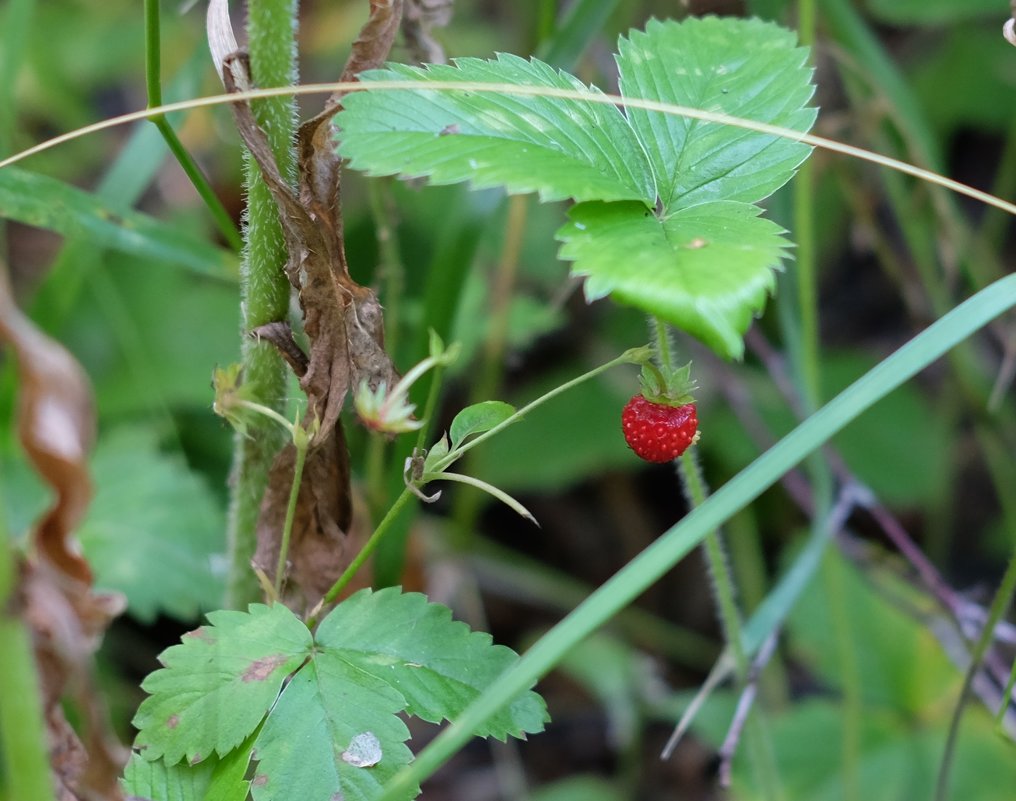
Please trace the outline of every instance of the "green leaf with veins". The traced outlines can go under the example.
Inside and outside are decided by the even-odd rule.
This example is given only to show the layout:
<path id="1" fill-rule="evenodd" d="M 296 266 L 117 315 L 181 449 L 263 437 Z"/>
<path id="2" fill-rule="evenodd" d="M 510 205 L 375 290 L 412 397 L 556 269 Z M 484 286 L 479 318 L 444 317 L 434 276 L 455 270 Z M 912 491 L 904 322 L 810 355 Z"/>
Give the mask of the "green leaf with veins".
<path id="1" fill-rule="evenodd" d="M 166 650 L 159 658 L 165 667 L 152 673 L 141 686 L 150 696 L 140 706 L 132 724 L 140 730 L 134 746 L 142 748 L 146 761 L 161 758 L 170 766 L 184 758 L 195 764 L 214 752 L 222 757 L 240 744 L 260 723 L 277 698 L 285 679 L 297 669 L 311 652 L 312 640 L 309 630 L 285 606 L 252 604 L 247 612 L 221 610 L 207 615 L 210 624 L 184 636 L 182 643 Z"/>
<path id="2" fill-rule="evenodd" d="M 759 19 L 735 20 L 709 17 L 689 19 L 680 24 L 650 20 L 645 32 L 633 31 L 619 42 L 618 65 L 623 96 L 687 106 L 806 132 L 814 122 L 816 109 L 804 107 L 813 94 L 807 48 L 796 47 L 795 33 Z M 733 200 L 751 203 L 765 198 L 788 181 L 810 152 L 810 147 L 791 140 L 741 128 L 628 107 L 627 115 L 648 152 L 659 189 L 659 201 L 665 213 L 707 201 Z"/>
<path id="3" fill-rule="evenodd" d="M 401 592 L 397 587 L 377 591 L 361 590 L 339 605 L 320 625 L 316 639 L 321 652 L 319 660 L 340 660 L 353 665 L 363 674 L 375 677 L 398 690 L 405 700 L 405 708 L 411 714 L 431 722 L 454 718 L 519 658 L 510 648 L 493 644 L 489 634 L 471 631 L 466 624 L 453 620 L 447 607 L 429 603 L 423 594 Z M 519 737 L 542 730 L 547 717 L 545 705 L 539 696 L 530 691 L 522 695 L 486 723 L 476 734 L 504 739 L 508 735 Z"/>
<path id="4" fill-rule="evenodd" d="M 578 100 L 462 91 L 384 91 L 347 94 L 336 120 L 341 130 L 339 152 L 353 167 L 375 175 L 427 176 L 436 185 L 469 180 L 475 188 L 503 186 L 511 193 L 537 192 L 544 201 L 572 198 L 579 200 L 601 199 L 655 201 L 656 190 L 646 155 L 626 118 L 612 105 Z M 418 80 L 422 87 L 433 81 L 499 83 L 567 89 L 598 96 L 601 92 L 539 61 L 500 53 L 496 60 L 457 59 L 454 66 L 432 65 L 424 69 L 395 64 L 359 75 L 360 81 Z"/>
<path id="5" fill-rule="evenodd" d="M 143 761 L 158 763 L 154 768 L 134 767 L 142 778 L 183 771 L 182 776 L 205 779 L 178 762 L 200 762 L 207 757 L 223 767 L 205 785 L 225 801 L 244 788 L 243 768 L 253 753 L 256 764 L 249 788 L 254 801 L 333 801 L 369 801 L 379 795 L 382 785 L 413 758 L 405 743 L 409 733 L 399 714 L 405 712 L 435 723 L 458 715 L 519 659 L 509 648 L 493 645 L 489 636 L 452 619 L 448 608 L 428 602 L 424 596 L 390 588 L 375 592 L 364 590 L 343 601 L 321 623 L 313 639 L 304 624 L 283 605 L 251 605 L 248 612 L 214 612 L 205 626 L 162 654 L 165 668 L 152 674 L 142 687 L 152 695 L 142 703 L 134 722 L 140 731 L 135 744 Z M 542 699 L 532 691 L 523 693 L 475 733 L 501 739 L 541 731 L 548 716 Z"/>
<path id="6" fill-rule="evenodd" d="M 125 769 L 121 784 L 126 794 L 130 797 L 152 801 L 247 801 L 250 782 L 244 778 L 251 759 L 254 734 L 221 760 L 213 754 L 195 765 L 190 765 L 184 762 L 168 766 L 163 759 L 148 761 L 138 752 L 133 752 Z"/>
<path id="7" fill-rule="evenodd" d="M 384 782 L 410 761 L 412 754 L 404 744 L 410 733 L 397 714 L 405 707 L 405 699 L 389 683 L 359 670 L 356 664 L 326 650 L 317 654 L 314 660 L 297 673 L 287 685 L 255 744 L 259 763 L 250 787 L 254 801 L 329 801 L 335 797 L 347 801 L 364 801 L 378 796 Z M 371 767 L 357 767 L 345 757 L 354 738 L 369 731 L 380 740 L 381 760 Z"/>
<path id="8" fill-rule="evenodd" d="M 451 424 L 450 429 L 451 448 L 458 448 L 469 436 L 486 432 L 510 418 L 516 411 L 513 406 L 505 402 L 492 400 L 474 404 L 463 409 L 456 415 Z"/>
<path id="9" fill-rule="evenodd" d="M 574 261 L 574 273 L 586 276 L 585 293 L 589 301 L 609 295 L 615 299 L 661 317 L 691 333 L 727 358 L 740 358 L 743 351 L 742 335 L 774 286 L 772 267 L 780 263 L 790 245 L 779 226 L 762 217 L 759 207 L 745 203 L 717 201 L 679 210 L 660 218 L 634 203 L 583 203 L 570 210 L 570 221 L 557 234 L 563 242 L 559 256 Z"/>
<path id="10" fill-rule="evenodd" d="M 788 245 L 777 226 L 759 219 L 756 203 L 786 183 L 811 150 L 797 141 L 739 128 L 629 107 L 623 111 L 582 101 L 492 93 L 425 91 L 428 81 L 504 83 L 595 91 L 538 61 L 502 55 L 493 61 L 466 59 L 424 70 L 396 65 L 360 76 L 367 82 L 387 79 L 420 81 L 421 91 L 366 92 L 349 95 L 337 119 L 342 130 L 339 150 L 356 168 L 378 175 L 428 176 L 434 184 L 471 180 L 476 187 L 502 185 L 510 193 L 538 191 L 543 200 L 573 198 L 580 202 L 557 237 L 564 241 L 560 256 L 574 261 L 573 273 L 587 277 L 586 294 L 589 300 L 609 295 L 689 331 L 726 358 L 739 358 L 743 350 L 742 337 L 753 316 L 761 313 Z M 807 49 L 796 46 L 795 33 L 761 20 L 707 17 L 675 22 L 650 21 L 645 32 L 634 31 L 619 42 L 620 89 L 624 96 L 692 107 L 807 132 L 817 113 L 806 105 L 813 93 Z"/>

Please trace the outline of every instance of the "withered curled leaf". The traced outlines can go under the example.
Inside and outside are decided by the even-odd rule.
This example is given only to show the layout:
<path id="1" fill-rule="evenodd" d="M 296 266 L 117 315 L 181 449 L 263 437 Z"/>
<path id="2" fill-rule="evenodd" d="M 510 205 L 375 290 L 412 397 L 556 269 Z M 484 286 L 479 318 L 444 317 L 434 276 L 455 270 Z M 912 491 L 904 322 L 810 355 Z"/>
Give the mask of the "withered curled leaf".
<path id="1" fill-rule="evenodd" d="M 15 306 L 4 265 L 0 265 L 0 344 L 8 345 L 16 360 L 19 382 L 18 391 L 17 434 L 27 456 L 56 498 L 35 526 L 30 537 L 30 557 L 19 565 L 18 585 L 10 608 L 22 616 L 31 633 L 39 672 L 50 751 L 50 761 L 60 801 L 97 798 L 113 801 L 122 797 L 117 780 L 126 754 L 111 735 L 91 677 L 91 657 L 111 619 L 125 608 L 122 596 L 92 593 L 92 572 L 72 539 L 92 496 L 86 458 L 94 438 L 95 423 L 91 390 L 82 368 L 65 348 L 44 334 Z M 61 700 L 71 695 L 83 719 L 85 746 L 65 718 Z"/>
<path id="2" fill-rule="evenodd" d="M 84 515 L 91 496 L 91 486 L 87 466 L 87 456 L 95 437 L 93 403 L 89 383 L 77 362 L 63 346 L 43 334 L 19 309 L 11 296 L 5 269 L 0 268 L 0 341 L 11 349 L 17 365 L 18 379 L 17 433 L 23 449 L 37 471 L 55 493 L 55 501 L 36 527 L 33 538 L 39 557 L 48 561 L 67 577 L 88 584 L 92 582 L 92 572 L 73 541 L 73 534 Z"/>
<path id="3" fill-rule="evenodd" d="M 348 456 L 339 417 L 349 392 L 364 382 L 374 390 L 383 383 L 392 388 L 400 378 L 385 349 L 383 310 L 374 291 L 351 278 L 344 248 L 340 193 L 341 162 L 335 152 L 332 119 L 342 99 L 338 92 L 330 98 L 322 112 L 299 127 L 297 137 L 298 186 L 292 188 L 280 172 L 266 137 L 245 100 L 232 105 L 237 128 L 277 205 L 287 251 L 285 273 L 298 295 L 309 352 L 303 353 L 286 321 L 275 321 L 251 333 L 274 344 L 297 375 L 308 402 L 304 424 L 317 430 L 309 446 L 287 558 L 290 567 L 286 595 L 294 604 L 300 595 L 312 605 L 337 578 L 351 557 L 346 541 L 351 523 L 352 508 Z M 293 475 L 296 451 L 289 446 L 277 455 L 261 505 L 255 566 L 274 578 Z M 401 20 L 402 0 L 370 0 L 370 15 L 343 70 L 342 80 L 352 80 L 358 72 L 384 63 Z M 234 94 L 252 88 L 249 59 L 240 51 L 229 54 L 214 53 L 227 91 Z M 220 42 L 229 39 L 220 32 L 215 37 Z"/>
<path id="4" fill-rule="evenodd" d="M 431 34 L 434 27 L 446 27 L 451 19 L 453 8 L 453 0 L 406 0 L 402 23 L 402 31 L 407 46 L 418 63 L 443 64 L 447 61 L 444 50 Z"/>

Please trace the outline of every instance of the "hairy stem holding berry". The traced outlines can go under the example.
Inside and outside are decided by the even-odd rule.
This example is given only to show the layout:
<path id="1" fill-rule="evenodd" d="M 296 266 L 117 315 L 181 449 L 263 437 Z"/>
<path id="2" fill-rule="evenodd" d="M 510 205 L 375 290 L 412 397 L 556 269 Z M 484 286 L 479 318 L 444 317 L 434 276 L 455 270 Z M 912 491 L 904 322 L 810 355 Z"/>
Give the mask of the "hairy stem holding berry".
<path id="1" fill-rule="evenodd" d="M 748 659 L 743 647 L 741 615 L 737 605 L 733 580 L 727 555 L 717 530 L 713 530 L 704 539 L 705 553 L 711 578 L 711 584 L 725 638 L 733 654 L 737 679 L 742 682 L 748 674 Z M 696 508 L 706 501 L 708 493 L 695 448 L 690 448 L 680 459 L 678 464 L 681 481 L 690 506 Z"/>

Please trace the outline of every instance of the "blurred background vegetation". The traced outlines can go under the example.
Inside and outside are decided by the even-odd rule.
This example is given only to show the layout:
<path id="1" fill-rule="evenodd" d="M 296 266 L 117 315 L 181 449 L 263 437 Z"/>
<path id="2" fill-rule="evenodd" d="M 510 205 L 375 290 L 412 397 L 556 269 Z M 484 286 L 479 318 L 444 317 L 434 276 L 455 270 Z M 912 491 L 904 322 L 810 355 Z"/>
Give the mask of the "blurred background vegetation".
<path id="1" fill-rule="evenodd" d="M 157 654 L 222 602 L 224 519 L 233 434 L 211 411 L 210 371 L 237 360 L 240 340 L 236 261 L 154 127 L 145 123 L 85 137 L 46 152 L 0 174 L 3 249 L 21 305 L 79 358 L 94 383 L 101 432 L 93 463 L 97 494 L 80 538 L 103 586 L 126 592 L 131 607 L 108 635 L 99 661 L 103 683 L 123 738 Z M 811 584 L 761 679 L 753 731 L 734 760 L 732 799 L 929 799 L 962 678 L 964 648 L 937 635 L 942 614 L 868 514 L 855 513 Z M 542 523 L 538 531 L 482 497 L 451 488 L 413 519 L 404 566 L 400 542 L 378 556 L 377 577 L 426 591 L 502 642 L 521 649 L 682 515 L 686 507 L 671 467 L 647 467 L 628 451 L 619 432 L 620 408 L 638 388 L 634 369 L 615 371 L 550 404 L 475 453 L 468 470 L 519 497 Z M 643 315 L 603 301 L 588 306 L 556 253 L 555 233 L 566 207 L 454 187 L 432 188 L 347 174 L 342 193 L 353 277 L 380 287 L 396 363 L 403 371 L 426 352 L 426 325 L 464 346 L 442 406 L 442 424 L 468 402 L 494 397 L 519 404 L 647 339 Z M 722 646 L 705 566 L 696 554 L 540 685 L 554 718 L 544 735 L 512 746 L 475 742 L 426 786 L 426 799 L 593 801 L 719 798 L 715 758 L 738 697 L 733 689 L 718 689 L 669 761 L 657 755 Z M 800 4 L 815 13 L 818 133 L 920 164 L 1006 198 L 1016 190 L 1016 53 L 998 32 L 1009 11 L 1004 0 L 822 0 Z M 964 598 L 987 604 L 1016 542 L 1016 427 L 1010 385 L 1016 346 L 1012 319 L 1005 319 L 851 425 L 833 443 L 843 471 L 871 489 Z M 972 291 L 1012 269 L 1013 224 L 1001 214 L 841 156 L 817 152 L 811 161 L 823 396 L 826 400 Z M 7 0 L 0 17 L 0 154 L 12 153 L 53 135 L 145 105 L 143 20 L 140 3 L 123 0 Z M 694 13 L 755 14 L 796 26 L 797 4 L 780 0 L 457 2 L 448 26 L 434 32 L 450 57 L 537 53 L 612 91 L 616 36 L 649 19 Z M 794 266 L 751 335 L 744 364 L 724 364 L 692 340 L 678 337 L 678 352 L 694 360 L 700 386 L 701 453 L 708 481 L 718 487 L 794 424 L 801 328 Z M 743 609 L 755 609 L 806 538 L 811 519 L 792 493 L 810 482 L 806 471 L 767 493 L 725 532 Z M 1016 748 L 977 701 L 961 728 L 951 798 L 1011 799 L 1016 785 Z M 204 40 L 203 6 L 162 3 L 163 78 L 167 102 L 219 92 Z M 363 0 L 301 3 L 298 53 L 301 82 L 335 80 L 367 11 Z M 239 142 L 226 109 L 182 112 L 170 120 L 235 220 L 243 211 Z M 12 536 L 21 537 L 47 501 L 7 427 L 0 431 L 1 513 Z M 376 516 L 391 499 L 369 473 L 403 462 L 409 439 L 382 448 L 351 424 L 352 462 L 365 507 Z M 101 226 L 134 208 L 160 223 L 155 233 L 111 234 Z M 797 235 L 792 186 L 768 201 L 769 214 Z M 15 380 L 5 360 L 0 385 L 4 421 L 10 419 Z M 379 247 L 379 230 L 392 234 L 396 248 Z M 304 98 L 304 117 L 321 107 L 318 98 Z"/>

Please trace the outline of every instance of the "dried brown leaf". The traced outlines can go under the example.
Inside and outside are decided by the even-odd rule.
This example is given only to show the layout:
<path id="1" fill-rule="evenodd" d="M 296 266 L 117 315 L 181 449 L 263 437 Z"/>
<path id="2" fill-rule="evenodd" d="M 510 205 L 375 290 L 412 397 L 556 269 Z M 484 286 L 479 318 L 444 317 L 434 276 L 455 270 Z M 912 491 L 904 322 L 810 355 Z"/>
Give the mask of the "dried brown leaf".
<path id="1" fill-rule="evenodd" d="M 50 752 L 50 761 L 61 801 L 99 798 L 110 801 L 122 798 L 118 780 L 128 753 L 111 734 L 106 715 L 91 674 L 91 658 L 111 620 L 124 610 L 124 599 L 121 595 L 92 593 L 81 583 L 71 584 L 47 562 L 29 563 L 22 563 L 18 595 L 19 610 L 32 633 L 36 663 L 39 669 Z M 70 698 L 81 717 L 85 740 L 84 745 L 66 719 L 62 702 L 65 697 Z"/>
<path id="2" fill-rule="evenodd" d="M 360 72 L 381 66 L 390 52 L 395 36 L 398 31 L 403 11 L 403 0 L 370 0 L 370 10 L 369 17 L 353 46 L 340 78 L 341 82 L 352 81 Z"/>
<path id="3" fill-rule="evenodd" d="M 349 561 L 346 534 L 351 527 L 352 511 L 348 454 L 341 426 L 336 426 L 328 440 L 308 453 L 300 486 L 287 557 L 287 570 L 284 600 L 293 609 L 313 607 L 336 580 Z M 271 470 L 268 488 L 263 498 L 257 530 L 257 546 L 253 563 L 274 582 L 295 465 L 295 448 L 290 444 L 279 453 Z"/>
<path id="4" fill-rule="evenodd" d="M 432 36 L 432 28 L 447 26 L 451 20 L 453 9 L 453 0 L 405 0 L 405 5 L 401 28 L 408 49 L 419 63 L 446 64 L 446 56 L 443 48 Z"/>
<path id="5" fill-rule="evenodd" d="M 74 358 L 58 343 L 44 335 L 15 305 L 4 266 L 0 265 L 0 342 L 11 347 L 19 376 L 17 434 L 28 458 L 55 493 L 55 501 L 32 530 L 30 544 L 35 560 L 21 562 L 15 604 L 32 634 L 50 746 L 50 761 L 61 801 L 99 798 L 111 801 L 123 798 L 117 781 L 127 754 L 112 737 L 91 678 L 91 658 L 110 620 L 125 608 L 122 596 L 91 593 L 92 572 L 72 539 L 92 496 L 86 458 L 94 438 L 95 423 L 90 382 Z M 65 718 L 61 701 L 66 695 L 72 697 L 82 718 L 86 741 L 84 746 Z"/>
<path id="6" fill-rule="evenodd" d="M 237 128 L 276 203 L 287 249 L 286 276 L 298 293 L 309 350 L 305 355 L 285 321 L 273 322 L 251 333 L 273 343 L 296 373 L 309 402 L 304 423 L 317 429 L 307 454 L 288 551 L 287 601 L 313 606 L 346 567 L 352 552 L 347 540 L 352 517 L 348 454 L 339 417 L 348 394 L 363 382 L 375 390 L 383 383 L 391 389 L 400 379 L 385 349 L 383 311 L 375 292 L 352 279 L 344 251 L 340 191 L 341 160 L 336 156 L 332 120 L 342 96 L 335 94 L 322 112 L 302 125 L 297 134 L 298 185 L 294 190 L 282 176 L 267 140 L 246 101 L 232 104 Z M 296 450 L 290 445 L 276 457 L 260 509 L 254 565 L 274 580 L 293 477 Z M 402 0 L 370 0 L 370 16 L 352 50 L 340 79 L 352 80 L 359 71 L 382 65 L 390 50 L 401 20 Z M 249 61 L 243 52 L 220 53 L 223 81 L 229 93 L 252 89 Z"/>
<path id="7" fill-rule="evenodd" d="M 233 108 L 240 135 L 258 165 L 278 207 L 288 253 L 286 272 L 292 285 L 298 290 L 310 352 L 300 383 L 308 398 L 309 414 L 317 417 L 319 428 L 312 448 L 326 441 L 337 422 L 346 396 L 363 379 L 376 388 L 383 380 L 392 387 L 399 377 L 384 349 L 383 313 L 373 291 L 356 283 L 349 275 L 343 247 L 341 217 L 338 195 L 340 165 L 329 137 L 322 134 L 330 127 L 330 120 L 318 117 L 300 128 L 300 199 L 296 196 L 279 171 L 266 139 L 247 103 L 236 103 Z M 241 91 L 251 86 L 246 57 L 239 53 L 226 58 L 224 75 L 228 92 Z M 285 337 L 278 328 L 257 333 L 273 342 Z M 292 365 L 292 352 L 287 342 L 280 350 Z"/>
<path id="8" fill-rule="evenodd" d="M 18 309 L 10 293 L 6 270 L 0 265 L 0 344 L 7 344 L 14 354 L 19 378 L 17 433 L 25 452 L 40 475 L 53 489 L 56 499 L 32 533 L 32 545 L 40 557 L 49 561 L 68 578 L 89 585 L 92 580 L 91 570 L 73 541 L 73 533 L 83 517 L 91 496 L 91 487 L 87 467 L 87 454 L 94 440 L 94 417 L 92 395 L 88 380 L 74 358 L 59 344 L 45 335 Z"/>

